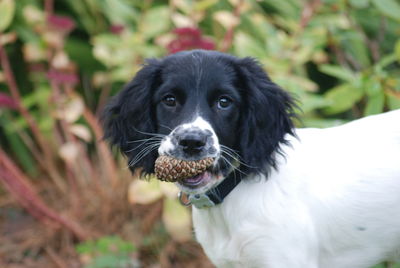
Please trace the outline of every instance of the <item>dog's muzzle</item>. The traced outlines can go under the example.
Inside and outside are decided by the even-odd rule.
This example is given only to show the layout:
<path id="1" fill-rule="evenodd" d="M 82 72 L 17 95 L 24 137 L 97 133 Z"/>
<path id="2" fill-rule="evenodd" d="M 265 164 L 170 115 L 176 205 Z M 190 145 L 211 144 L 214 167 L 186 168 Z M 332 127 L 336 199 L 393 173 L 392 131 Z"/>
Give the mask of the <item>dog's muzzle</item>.
<path id="1" fill-rule="evenodd" d="M 168 155 L 179 159 L 188 160 L 199 160 L 208 157 L 216 158 L 219 153 L 219 149 L 218 140 L 211 126 L 205 121 L 200 118 L 189 124 L 183 124 L 177 127 L 167 136 L 162 141 L 158 151 L 160 155 Z"/>

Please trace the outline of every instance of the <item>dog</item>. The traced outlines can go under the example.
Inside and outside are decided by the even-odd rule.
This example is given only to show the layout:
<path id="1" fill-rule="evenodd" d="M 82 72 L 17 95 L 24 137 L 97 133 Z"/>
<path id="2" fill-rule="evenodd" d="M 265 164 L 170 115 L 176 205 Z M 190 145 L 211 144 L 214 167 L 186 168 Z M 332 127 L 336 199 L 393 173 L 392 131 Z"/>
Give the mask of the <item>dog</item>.
<path id="1" fill-rule="evenodd" d="M 191 205 L 195 235 L 207 255 L 217 267 L 367 268 L 386 260 L 397 260 L 400 256 L 400 110 L 368 117 L 339 126 L 325 129 L 304 128 L 297 130 L 294 126 L 296 103 L 288 93 L 273 83 L 257 61 L 251 58 L 240 58 L 213 51 L 194 50 L 177 53 L 164 58 L 148 60 L 134 78 L 105 108 L 103 119 L 106 138 L 126 155 L 130 170 L 141 168 L 144 173 L 153 173 L 155 160 L 161 154 L 185 160 L 199 160 L 212 156 L 214 164 L 201 174 L 175 182 L 182 192 L 180 197 L 183 204 Z"/>

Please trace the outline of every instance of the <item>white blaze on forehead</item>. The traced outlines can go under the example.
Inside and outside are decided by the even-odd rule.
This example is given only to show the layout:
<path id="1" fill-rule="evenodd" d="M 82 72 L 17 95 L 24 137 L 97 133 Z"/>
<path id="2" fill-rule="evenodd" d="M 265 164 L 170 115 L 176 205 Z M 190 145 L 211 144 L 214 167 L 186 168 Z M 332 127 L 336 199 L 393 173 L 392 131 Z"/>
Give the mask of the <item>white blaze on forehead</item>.
<path id="1" fill-rule="evenodd" d="M 211 131 L 215 136 L 215 133 L 211 125 L 205 120 L 200 116 L 197 116 L 194 121 L 181 125 L 182 128 L 186 129 L 190 128 L 194 128 L 196 127 L 202 130 L 207 130 Z"/>

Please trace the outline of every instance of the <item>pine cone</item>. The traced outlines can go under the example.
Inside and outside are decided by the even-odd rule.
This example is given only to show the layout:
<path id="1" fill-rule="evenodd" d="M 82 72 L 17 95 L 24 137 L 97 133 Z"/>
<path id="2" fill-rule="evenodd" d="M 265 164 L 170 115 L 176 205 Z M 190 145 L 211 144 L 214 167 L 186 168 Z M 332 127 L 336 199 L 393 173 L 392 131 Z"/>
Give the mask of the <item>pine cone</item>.
<path id="1" fill-rule="evenodd" d="M 204 172 L 214 162 L 214 158 L 206 158 L 196 161 L 187 161 L 163 155 L 158 157 L 155 162 L 155 173 L 158 179 L 169 182 L 173 182 L 187 178 L 195 176 Z"/>

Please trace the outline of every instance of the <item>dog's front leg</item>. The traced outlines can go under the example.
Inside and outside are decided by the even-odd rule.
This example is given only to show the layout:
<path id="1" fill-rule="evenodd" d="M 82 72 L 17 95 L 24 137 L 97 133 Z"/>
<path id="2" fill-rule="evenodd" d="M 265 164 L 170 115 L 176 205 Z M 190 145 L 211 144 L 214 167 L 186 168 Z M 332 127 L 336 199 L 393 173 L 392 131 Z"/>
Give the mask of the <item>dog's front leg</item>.
<path id="1" fill-rule="evenodd" d="M 303 242 L 301 242 L 295 237 L 284 236 L 280 237 L 267 234 L 261 234 L 256 237 L 255 233 L 246 231 L 247 232 L 233 238 L 231 246 L 237 249 L 238 257 L 242 266 L 240 267 L 259 268 L 285 268 L 289 267 L 294 268 L 318 268 L 318 257 L 317 248 L 312 241 L 299 240 Z"/>
<path id="2" fill-rule="evenodd" d="M 205 225 L 209 228 L 196 228 L 196 236 L 207 255 L 216 267 L 221 268 L 298 268 L 318 268 L 318 253 L 314 241 L 304 238 L 305 233 L 302 232 L 292 235 L 286 232 L 275 231 L 266 233 L 258 227 L 257 228 L 235 229 L 231 233 L 225 228 L 218 228 L 218 225 Z M 313 236 L 309 234 L 308 238 Z"/>

